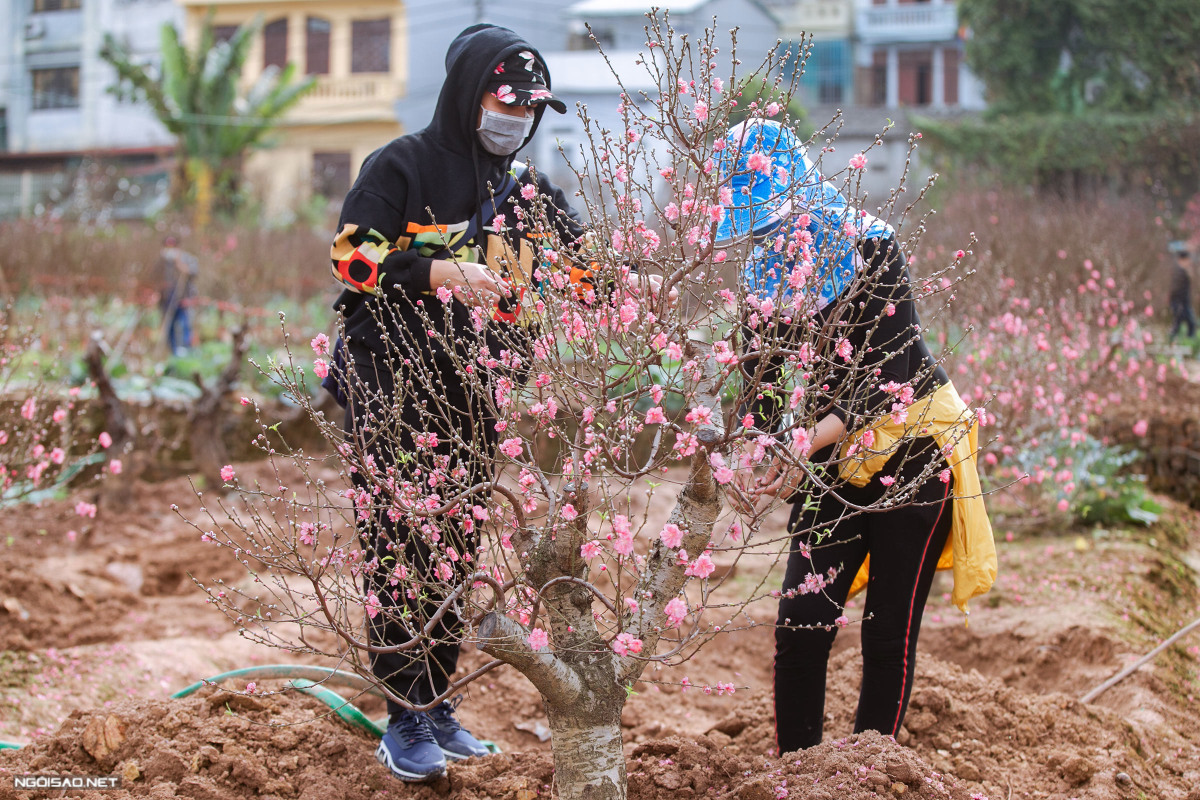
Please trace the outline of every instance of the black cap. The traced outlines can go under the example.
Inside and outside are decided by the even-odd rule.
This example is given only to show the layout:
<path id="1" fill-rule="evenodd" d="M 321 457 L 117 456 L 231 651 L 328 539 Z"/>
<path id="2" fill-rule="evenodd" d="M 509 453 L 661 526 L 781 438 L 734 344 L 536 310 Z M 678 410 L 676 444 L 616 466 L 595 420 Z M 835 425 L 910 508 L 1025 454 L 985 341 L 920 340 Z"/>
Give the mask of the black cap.
<path id="1" fill-rule="evenodd" d="M 550 92 L 544 68 L 534 53 L 529 50 L 522 50 L 506 59 L 494 68 L 494 74 L 487 83 L 486 91 L 507 105 L 528 106 L 544 102 L 560 114 L 566 112 L 566 105 Z"/>

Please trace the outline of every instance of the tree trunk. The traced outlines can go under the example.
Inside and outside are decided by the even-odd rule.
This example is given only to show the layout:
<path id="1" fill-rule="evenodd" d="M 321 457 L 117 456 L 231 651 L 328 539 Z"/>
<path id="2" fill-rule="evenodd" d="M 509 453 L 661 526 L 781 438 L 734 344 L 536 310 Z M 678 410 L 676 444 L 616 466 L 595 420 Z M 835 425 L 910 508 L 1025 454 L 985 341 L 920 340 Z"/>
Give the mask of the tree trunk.
<path id="1" fill-rule="evenodd" d="M 216 480 L 223 465 L 228 462 L 228 453 L 223 437 L 223 430 L 229 416 L 228 396 L 237 380 L 249 346 L 246 340 L 246 328 L 244 322 L 231 332 L 231 351 L 230 360 L 213 386 L 207 386 L 198 373 L 193 375 L 193 380 L 201 391 L 201 395 L 191 406 L 188 417 L 192 454 L 197 473 L 202 474 L 208 482 Z"/>
<path id="2" fill-rule="evenodd" d="M 541 695 L 550 723 L 555 769 L 555 796 L 561 800 L 626 800 L 628 787 L 620 723 L 621 713 L 628 696 L 626 690 L 638 677 L 647 662 L 632 655 L 618 656 L 600 633 L 593 610 L 595 588 L 587 588 L 588 567 L 580 556 L 580 545 L 588 539 L 589 496 L 586 484 L 567 484 L 561 497 L 576 509 L 576 517 L 549 536 L 535 536 L 529 546 L 525 569 L 529 586 L 542 587 L 538 596 L 553 638 L 553 650 L 532 650 L 527 639 L 528 629 L 496 610 L 485 615 L 478 628 L 479 646 L 485 652 L 513 666 L 531 680 Z M 698 428 L 696 435 L 701 447 L 692 459 L 692 473 L 670 519 L 687 531 L 684 543 L 689 552 L 700 553 L 708 546 L 722 499 L 713 475 L 708 454 L 722 441 L 723 427 L 716 422 Z M 676 556 L 656 542 L 642 569 L 637 596 L 645 600 L 637 613 L 626 613 L 622 629 L 635 632 L 649 654 L 655 652 L 665 618 L 663 607 L 684 588 L 686 575 Z M 720 420 L 719 371 L 710 346 L 689 343 L 687 353 L 705 365 L 705 378 L 699 391 L 700 402 L 713 410 L 713 418 Z"/>
<path id="3" fill-rule="evenodd" d="M 616 676 L 620 662 L 597 634 L 591 612 L 590 593 L 578 586 L 559 584 L 542 595 L 562 654 L 531 650 L 526 643 L 524 627 L 496 611 L 485 616 L 478 629 L 481 650 L 508 662 L 525 675 L 539 689 L 550 724 L 555 767 L 555 796 L 561 800 L 624 800 L 628 791 L 620 723 L 621 714 L 628 695 Z"/>
<path id="4" fill-rule="evenodd" d="M 211 221 L 213 200 L 213 172 L 211 166 L 201 159 L 192 159 L 187 166 L 195 192 L 194 196 L 193 223 L 195 231 L 203 231 Z"/>
<path id="5" fill-rule="evenodd" d="M 561 800 L 625 800 L 627 791 L 626 769 L 620 722 L 624 698 L 623 694 L 615 697 L 610 696 L 595 707 L 564 709 L 547 708 L 552 740 L 555 796 Z"/>

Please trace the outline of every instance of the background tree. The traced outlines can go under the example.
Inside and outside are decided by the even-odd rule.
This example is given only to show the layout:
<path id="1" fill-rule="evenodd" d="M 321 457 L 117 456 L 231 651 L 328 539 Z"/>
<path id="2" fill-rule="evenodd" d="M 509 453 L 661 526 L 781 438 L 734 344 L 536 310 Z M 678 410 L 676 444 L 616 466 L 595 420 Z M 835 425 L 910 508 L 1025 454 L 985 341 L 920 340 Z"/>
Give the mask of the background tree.
<path id="1" fill-rule="evenodd" d="M 970 31 L 965 53 L 970 67 L 986 84 L 989 107 L 982 118 L 915 120 L 944 169 L 964 176 L 982 172 L 981 180 L 1044 189 L 1066 197 L 1092 198 L 1099 192 L 1152 193 L 1161 215 L 1169 219 L 1200 189 L 1200 60 L 1194 43 L 1200 40 L 1200 6 L 1189 0 L 963 0 L 958 5 L 962 22 Z"/>
<path id="2" fill-rule="evenodd" d="M 1189 0 L 961 0 L 958 5 L 962 22 L 971 29 L 965 52 L 971 69 L 986 83 L 990 108 L 999 113 L 1081 112 L 1089 108 L 1128 112 L 1191 106 L 1200 95 L 1200 56 L 1195 45 L 1200 39 L 1200 6 Z"/>
<path id="3" fill-rule="evenodd" d="M 719 250 L 711 239 L 732 193 L 719 167 L 731 112 L 787 120 L 779 102 L 742 91 L 736 62 L 721 72 L 712 35 L 682 38 L 654 19 L 647 33 L 656 58 L 642 61 L 660 92 L 620 104 L 623 123 L 616 131 L 590 125 L 582 159 L 573 164 L 581 188 L 604 194 L 587 207 L 596 246 L 580 256 L 595 274 L 597 288 L 579 294 L 566 282 L 571 250 L 558 241 L 551 208 L 523 218 L 507 207 L 492 227 L 531 227 L 538 245 L 524 302 L 534 325 L 497 325 L 483 308 L 471 310 L 476 327 L 499 345 L 464 342 L 444 316 L 452 294 L 443 286 L 439 301 L 390 295 L 379 314 L 411 302 L 443 366 L 395 347 L 374 366 L 427 400 L 419 422 L 410 422 L 370 393 L 352 370 L 345 377 L 351 403 L 366 411 L 362 435 L 347 436 L 309 403 L 311 378 L 330 371 L 329 340 L 321 333 L 310 341 L 317 358 L 296 353 L 265 368 L 323 429 L 334 453 L 282 453 L 268 420 L 263 420 L 263 448 L 290 462 L 272 485 L 242 485 L 231 466 L 222 475 L 237 499 L 193 523 L 206 540 L 226 549 L 253 572 L 254 581 L 205 585 L 210 600 L 251 639 L 344 664 L 372 683 L 367 628 L 385 614 L 409 633 L 389 650 L 417 652 L 448 635 L 438 623 L 449 613 L 468 623 L 454 640 L 475 645 L 492 659 L 452 677 L 439 703 L 495 667 L 507 664 L 524 674 L 541 693 L 552 733 L 556 794 L 563 798 L 624 798 L 627 788 L 620 720 L 637 680 L 653 680 L 656 668 L 685 661 L 716 634 L 755 624 L 746 607 L 757 599 L 774 604 L 769 566 L 789 551 L 789 533 L 767 520 L 778 501 L 730 512 L 723 497 L 737 493 L 733 470 L 753 470 L 777 457 L 807 474 L 812 497 L 844 486 L 839 470 L 807 461 L 808 430 L 855 390 L 849 378 L 825 395 L 835 363 L 872 381 L 859 352 L 829 352 L 854 304 L 843 296 L 817 323 L 815 291 L 758 297 L 730 275 L 729 266 L 745 261 L 752 243 Z M 773 241 L 795 286 L 821 282 L 826 268 L 804 221 Z M 384 516 L 403 522 L 431 553 L 427 563 L 416 565 L 400 549 L 372 556 L 362 550 L 363 527 Z M 789 412 L 780 431 L 757 430 L 734 399 L 780 393 Z M 795 337 L 756 337 L 749 348 L 762 366 L 744 376 L 737 334 L 744 321 L 769 329 L 774 319 L 798 321 Z M 461 426 L 442 381 L 455 380 L 478 407 L 480 425 Z M 896 480 L 878 502 L 892 507 L 909 502 L 915 485 Z M 415 444 L 384 469 L 371 452 L 402 440 Z M 856 234 L 850 224 L 821 232 L 834 252 Z M 861 165 L 821 165 L 828 178 L 849 183 Z M 670 519 L 649 523 L 651 500 L 666 492 Z M 398 593 L 420 602 L 385 609 L 378 593 Z M 721 588 L 744 558 L 751 581 Z M 830 575 L 809 574 L 802 591 L 820 591 Z M 767 360 L 783 363 L 783 380 L 763 378 Z M 733 692 L 734 683 L 711 675 L 708 691 Z M 864 438 L 844 457 L 862 458 L 874 441 Z M 474 483 L 471 461 L 484 464 L 490 480 Z M 947 271 L 932 269 L 927 294 L 935 293 Z M 662 292 L 650 297 L 647 274 L 663 276 Z M 659 184 L 665 180 L 671 200 L 659 204 Z M 778 67 L 774 52 L 758 77 Z"/>
<path id="4" fill-rule="evenodd" d="M 166 23 L 161 29 L 161 65 L 158 69 L 135 61 L 126 44 L 107 34 L 99 55 L 116 69 L 119 81 L 110 89 L 117 94 L 148 103 L 160 121 L 176 137 L 179 154 L 174 193 L 177 202 L 194 204 L 196 227 L 202 227 L 209 221 L 213 208 L 231 212 L 238 202 L 242 163 L 247 151 L 265 144 L 268 135 L 287 111 L 315 84 L 314 76 L 295 82 L 295 64 L 289 63 L 281 70 L 273 65 L 265 69 L 254 84 L 245 89 L 241 86 L 243 70 L 251 44 L 261 29 L 261 18 L 240 27 L 228 41 L 216 42 L 211 14 L 204 20 L 196 50 L 187 50 L 174 26 Z"/>

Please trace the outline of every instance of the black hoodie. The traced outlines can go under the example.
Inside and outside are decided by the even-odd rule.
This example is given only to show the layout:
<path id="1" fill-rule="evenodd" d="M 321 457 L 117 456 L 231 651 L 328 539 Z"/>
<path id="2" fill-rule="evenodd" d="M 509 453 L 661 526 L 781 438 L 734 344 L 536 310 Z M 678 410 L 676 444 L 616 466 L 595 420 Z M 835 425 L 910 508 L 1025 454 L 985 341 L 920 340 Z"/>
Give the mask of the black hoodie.
<path id="1" fill-rule="evenodd" d="M 486 236 L 477 234 L 469 243 L 461 238 L 470 221 L 490 218 L 493 191 L 500 188 L 512 166 L 512 156 L 494 156 L 481 147 L 476 129 L 483 94 L 496 66 L 518 51 L 530 50 L 542 64 L 549 85 L 549 72 L 540 54 L 517 34 L 503 27 L 481 24 L 468 27 L 452 41 L 446 57 L 446 76 L 431 123 L 424 130 L 397 138 L 368 156 L 344 203 L 332 252 L 334 277 L 349 288 L 337 302 L 346 316 L 346 334 L 351 351 L 365 349 L 385 356 L 388 351 L 373 313 L 380 302 L 387 302 L 401 323 L 385 325 L 384 335 L 406 350 L 415 345 L 423 357 L 444 368 L 446 355 L 428 335 L 414 304 L 419 301 L 432 319 L 450 323 L 450 340 L 461 342 L 464 354 L 477 335 L 464 305 L 451 301 L 448 317 L 430 287 L 430 268 L 434 256 L 448 258 L 448 249 L 460 260 L 475 261 L 467 245 L 487 245 Z M 535 184 L 550 208 L 559 209 L 555 227 L 568 244 L 582 236 L 582 227 L 561 190 L 542 179 Z M 528 209 L 533 208 L 517 187 L 504 207 L 517 203 Z M 546 107 L 538 103 L 530 136 L 534 135 Z M 527 172 L 520 179 L 523 184 L 535 183 Z M 510 240 L 522 235 L 509 230 Z"/>

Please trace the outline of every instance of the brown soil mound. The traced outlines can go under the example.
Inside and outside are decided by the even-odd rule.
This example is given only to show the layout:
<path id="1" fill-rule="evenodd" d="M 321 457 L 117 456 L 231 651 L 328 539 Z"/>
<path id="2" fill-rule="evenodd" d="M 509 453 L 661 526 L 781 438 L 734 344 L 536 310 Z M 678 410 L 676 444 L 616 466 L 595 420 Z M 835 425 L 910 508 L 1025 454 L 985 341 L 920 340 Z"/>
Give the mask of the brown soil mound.
<path id="1" fill-rule="evenodd" d="M 957 781 L 933 770 L 917 753 L 873 732 L 825 743 L 811 749 L 775 758 L 740 754 L 723 744 L 730 738 L 719 733 L 694 739 L 670 738 L 639 745 L 629 766 L 630 797 L 639 800 L 683 800 L 696 797 L 738 798 L 742 800 L 770 800 L 787 797 L 808 800 L 863 800 L 880 797 L 945 798 L 968 800 L 969 791 Z"/>
<path id="2" fill-rule="evenodd" d="M 0 629 L 0 650 L 30 650 L 52 646 L 61 648 L 107 641 L 112 627 L 133 608 L 139 605 L 138 598 L 120 590 L 102 594 L 93 593 L 73 582 L 38 574 L 37 565 L 25 559 L 13 557 L 0 561 Z"/>
<path id="3" fill-rule="evenodd" d="M 53 736 L 42 737 L 23 750 L 0 755 L 0 769 L 12 773 L 99 774 L 123 776 L 122 789 L 103 794 L 111 800 L 134 797 L 185 797 L 206 800 L 260 796 L 321 799 L 374 797 L 382 789 L 395 788 L 391 777 L 372 757 L 373 740 L 335 719 L 314 719 L 329 709 L 314 699 L 296 695 L 257 697 L 232 696 L 211 688 L 184 699 L 126 701 L 104 710 L 74 712 Z M 6 777 L 0 785 L 0 797 L 14 789 Z"/>
<path id="4" fill-rule="evenodd" d="M 1200 800 L 1200 755 L 1195 746 L 1164 730 L 1139 729 L 1112 712 L 1057 693 L 1030 693 L 949 663 L 927 657 L 919 661 L 910 706 L 899 738 L 941 772 L 952 774 L 991 797 L 1037 797 L 1087 800 L 1144 796 L 1166 800 L 1172 798 Z M 828 708 L 834 718 L 826 730 L 850 728 L 857 697 L 860 651 L 853 650 L 834 657 Z"/>
<path id="5" fill-rule="evenodd" d="M 831 666 L 824 745 L 799 754 L 775 755 L 770 683 L 773 630 L 767 625 L 728 633 L 681 666 L 647 671 L 626 708 L 623 721 L 632 799 L 744 798 L 986 797 L 992 800 L 1200 800 L 1200 759 L 1194 640 L 1170 668 L 1160 659 L 1102 696 L 1100 706 L 1084 706 L 1059 691 L 1078 696 L 1149 646 L 1124 641 L 1119 623 L 1143 612 L 1130 600 L 1149 590 L 1147 608 L 1192 608 L 1191 594 L 1165 592 L 1155 551 L 1133 540 L 1082 549 L 1056 547 L 1049 573 L 1050 545 L 1012 543 L 994 602 L 977 608 L 969 629 L 927 613 L 912 703 L 898 743 L 871 733 L 849 739 L 859 683 L 859 653 L 853 627 L 841 634 Z M 178 479 L 161 484 L 138 483 L 126 504 L 102 503 L 95 521 L 75 517 L 70 500 L 21 510 L 8 518 L 12 539 L 0 561 L 0 708 L 0 739 L 33 740 L 25 751 L 0 752 L 0 800 L 15 796 L 7 773 L 32 771 L 127 775 L 126 787 L 105 797 L 372 797 L 532 800 L 549 795 L 554 773 L 548 745 L 536 736 L 546 718 L 533 685 L 511 669 L 498 669 L 472 684 L 460 712 L 466 727 L 496 742 L 509 754 L 453 765 L 446 780 L 420 787 L 401 785 L 373 760 L 374 740 L 322 715 L 326 707 L 300 695 L 236 697 L 211 693 L 173 701 L 161 696 L 203 675 L 279 659 L 236 637 L 185 577 L 241 579 L 236 563 L 169 510 L 173 499 L 195 520 L 202 502 Z M 679 691 L 681 678 L 690 674 L 693 684 L 726 679 L 740 686 L 735 696 Z M 239 466 L 246 479 L 276 480 L 265 465 Z M 468 647 L 459 666 L 466 673 L 488 659 Z M 1200 519 L 1187 516 L 1177 528 L 1193 538 Z M 361 706 L 372 716 L 383 714 L 382 706 L 364 698 Z M 211 491 L 202 500 L 218 509 L 219 492 Z M 1161 524 L 1152 535 L 1166 537 L 1173 529 Z"/>
<path id="6" fill-rule="evenodd" d="M 123 505 L 102 502 L 95 520 L 77 516 L 72 508 L 76 498 L 20 508 L 20 519 L 8 519 L 12 536 L 0 561 L 0 650 L 32 651 L 164 636 L 183 621 L 194 623 L 203 600 L 191 577 L 209 584 L 215 576 L 235 580 L 246 574 L 226 550 L 201 540 L 200 532 L 182 523 L 170 507 L 173 500 L 194 517 L 199 517 L 199 501 L 183 478 L 162 484 L 141 483 Z M 186 597 L 189 607 L 182 613 L 165 609 L 158 600 Z"/>
<path id="7" fill-rule="evenodd" d="M 414 800 L 485 800 L 531 800 L 549 795 L 553 774 L 552 756 L 545 752 L 498 756 L 451 765 L 446 778 L 429 785 L 405 786 L 394 781 L 372 756 L 373 739 L 329 718 L 315 719 L 326 707 L 305 696 L 242 697 L 209 690 L 182 700 L 125 702 L 105 711 L 75 712 L 53 736 L 41 738 L 24 750 L 0 755 L 0 772 L 122 775 L 122 789 L 104 794 L 113 800 L 135 797 L 183 797 L 211 800 L 257 796 L 288 798 L 377 798 L 398 794 Z M 727 734 L 718 732 L 697 738 L 668 737 L 636 746 L 629 767 L 630 800 L 684 800 L 695 797 L 739 798 L 769 800 L 782 797 L 851 800 L 903 794 L 916 798 L 967 800 L 968 792 L 953 780 L 937 773 L 916 753 L 874 733 L 833 742 L 779 759 L 740 753 Z M 0 798 L 13 791 L 5 778 Z"/>
<path id="8" fill-rule="evenodd" d="M 926 652 L 934 654 L 939 658 L 1002 680 L 1006 685 L 1036 693 L 1060 690 L 1069 686 L 1096 685 L 1111 674 L 1120 663 L 1119 656 L 1129 648 L 1104 631 L 1079 625 L 1041 635 L 1030 635 L 1016 629 L 981 635 L 973 628 L 960 625 L 938 629 L 933 637 L 922 631 L 921 640 Z"/>
<path id="9" fill-rule="evenodd" d="M 1095 800 L 1148 796 L 1161 800 L 1200 800 L 1200 759 L 1194 746 L 1165 732 L 1138 729 L 1113 713 L 1059 694 L 1032 694 L 928 656 L 921 661 L 901 743 L 874 733 L 829 740 L 850 730 L 857 692 L 860 651 L 853 649 L 833 657 L 825 743 L 811 750 L 775 757 L 770 694 L 764 690 L 740 695 L 735 712 L 716 723 L 706 735 L 649 739 L 632 747 L 629 768 L 630 797 L 636 800 L 683 800 L 694 797 L 741 798 L 854 798 L 906 796 L 966 800 L 971 796 Z M 0 755 L 0 770 L 124 775 L 125 788 L 107 797 L 158 797 L 229 798 L 255 795 L 281 797 L 375 797 L 401 788 L 372 758 L 373 739 L 325 717 L 325 707 L 303 696 L 238 697 L 211 691 L 183 700 L 125 702 L 104 710 L 73 713 L 55 734 L 37 739 L 25 750 Z M 550 753 L 542 750 L 452 765 L 447 778 L 432 785 L 405 787 L 403 796 L 421 800 L 440 798 L 529 800 L 548 794 L 553 772 Z"/>

